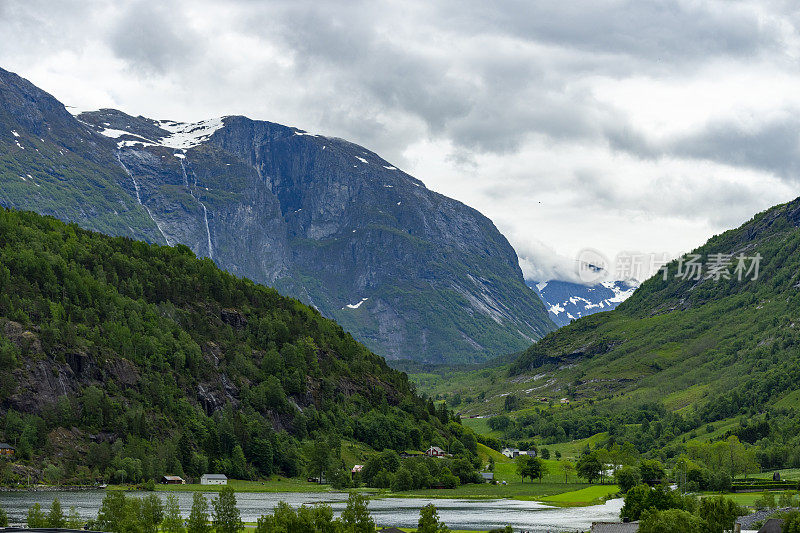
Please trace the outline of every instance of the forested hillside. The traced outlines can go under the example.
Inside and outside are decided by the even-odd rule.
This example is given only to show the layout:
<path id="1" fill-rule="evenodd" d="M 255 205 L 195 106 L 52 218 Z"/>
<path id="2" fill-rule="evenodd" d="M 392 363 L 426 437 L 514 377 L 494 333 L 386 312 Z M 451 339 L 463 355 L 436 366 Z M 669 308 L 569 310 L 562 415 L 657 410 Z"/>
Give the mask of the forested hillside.
<path id="1" fill-rule="evenodd" d="M 691 441 L 708 442 L 734 436 L 753 447 L 762 468 L 800 466 L 800 278 L 800 199 L 762 212 L 739 228 L 716 236 L 690 254 L 669 264 L 666 276 L 662 272 L 647 281 L 616 310 L 584 317 L 550 334 L 523 353 L 507 372 L 484 370 L 454 381 L 460 386 L 447 392 L 450 405 L 466 414 L 519 412 L 519 416 L 494 422 L 506 439 L 539 437 L 544 442 L 561 442 L 603 434 L 608 442 L 631 442 L 641 451 L 667 458 L 683 453 Z M 444 394 L 444 386 L 439 385 L 433 392 Z M 694 258 L 701 271 L 689 265 Z M 757 273 L 753 258 L 759 257 Z"/>
<path id="2" fill-rule="evenodd" d="M 454 427 L 447 412 L 416 395 L 406 378 L 317 311 L 268 288 L 223 272 L 209 259 L 197 259 L 188 248 L 151 245 L 121 237 L 109 237 L 36 214 L 0 209 L 0 409 L 3 438 L 17 448 L 18 463 L 13 468 L 3 461 L 2 481 L 10 482 L 27 477 L 81 483 L 100 481 L 136 482 L 173 472 L 194 478 L 207 471 L 221 471 L 238 478 L 252 478 L 278 472 L 294 477 L 304 469 L 303 443 L 315 438 L 335 447 L 341 441 L 357 441 L 376 449 L 417 449 L 446 442 Z"/>

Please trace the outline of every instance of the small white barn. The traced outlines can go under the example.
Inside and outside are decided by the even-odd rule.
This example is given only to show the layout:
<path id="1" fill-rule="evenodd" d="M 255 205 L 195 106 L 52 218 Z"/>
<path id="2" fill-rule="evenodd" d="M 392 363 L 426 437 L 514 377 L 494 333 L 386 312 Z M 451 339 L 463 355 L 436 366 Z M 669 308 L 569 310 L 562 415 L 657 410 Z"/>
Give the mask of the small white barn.
<path id="1" fill-rule="evenodd" d="M 222 474 L 203 474 L 201 477 L 201 485 L 227 485 L 228 479 L 226 475 Z"/>

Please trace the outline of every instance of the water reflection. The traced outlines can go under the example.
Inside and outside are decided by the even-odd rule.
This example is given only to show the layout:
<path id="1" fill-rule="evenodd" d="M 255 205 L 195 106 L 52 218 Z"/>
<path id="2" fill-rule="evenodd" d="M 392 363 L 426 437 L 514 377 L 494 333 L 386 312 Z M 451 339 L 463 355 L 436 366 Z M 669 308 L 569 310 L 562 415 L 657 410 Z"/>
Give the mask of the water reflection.
<path id="1" fill-rule="evenodd" d="M 587 531 L 592 521 L 615 520 L 618 516 L 622 503 L 621 499 L 610 500 L 602 505 L 571 508 L 553 508 L 537 502 L 510 500 L 464 500 L 408 498 L 373 499 L 370 503 L 370 511 L 378 524 L 402 527 L 416 527 L 420 508 L 429 503 L 436 505 L 441 519 L 452 529 L 485 530 L 510 524 L 516 529 L 540 533 L 558 531 Z M 7 511 L 11 523 L 23 523 L 29 507 L 38 502 L 46 510 L 57 495 L 65 511 L 74 506 L 81 517 L 86 519 L 95 518 L 105 491 L 87 491 L 83 492 L 0 492 L 0 505 Z M 329 503 L 338 515 L 345 506 L 346 494 L 338 493 L 237 493 L 237 502 L 244 521 L 253 523 L 260 516 L 269 512 L 282 500 L 296 507 L 304 504 Z M 192 501 L 192 493 L 176 492 L 182 513 L 188 517 Z M 129 496 L 139 497 L 152 493 L 130 492 Z M 209 500 L 216 497 L 216 493 L 206 493 Z M 167 493 L 157 492 L 163 500 Z"/>

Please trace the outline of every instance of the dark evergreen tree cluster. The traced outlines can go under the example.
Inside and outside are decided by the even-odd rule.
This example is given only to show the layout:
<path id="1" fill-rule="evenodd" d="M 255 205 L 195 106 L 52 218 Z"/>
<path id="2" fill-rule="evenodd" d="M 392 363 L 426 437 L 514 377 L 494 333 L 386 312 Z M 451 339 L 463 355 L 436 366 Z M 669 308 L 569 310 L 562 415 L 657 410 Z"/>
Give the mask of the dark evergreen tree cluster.
<path id="1" fill-rule="evenodd" d="M 195 478 L 210 470 L 245 479 L 280 473 L 293 477 L 304 471 L 303 442 L 321 436 L 362 442 L 376 449 L 418 449 L 453 435 L 450 412 L 417 395 L 405 374 L 396 371 L 316 310 L 267 288 L 218 269 L 210 259 L 197 259 L 187 247 L 156 246 L 124 238 L 106 237 L 48 217 L 1 209 L 0 222 L 0 426 L 4 439 L 17 448 L 16 460 L 35 461 L 54 482 L 140 482 L 170 473 Z M 39 395 L 37 388 L 51 387 L 41 376 L 50 373 L 59 384 L 55 395 Z M 7 468 L 0 468 L 4 482 L 16 481 Z"/>

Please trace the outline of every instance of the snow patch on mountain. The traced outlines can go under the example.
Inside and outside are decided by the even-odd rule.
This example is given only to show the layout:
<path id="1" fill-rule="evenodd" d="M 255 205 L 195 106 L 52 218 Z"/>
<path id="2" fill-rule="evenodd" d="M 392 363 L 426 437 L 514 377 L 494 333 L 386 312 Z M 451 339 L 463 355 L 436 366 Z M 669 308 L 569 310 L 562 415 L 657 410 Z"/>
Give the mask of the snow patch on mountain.
<path id="1" fill-rule="evenodd" d="M 169 133 L 157 139 L 153 139 L 124 130 L 116 129 L 108 127 L 98 131 L 101 135 L 115 139 L 130 137 L 120 140 L 117 144 L 118 148 L 140 145 L 145 146 L 161 146 L 179 150 L 184 150 L 198 146 L 207 140 L 218 130 L 224 126 L 223 118 L 214 118 L 198 122 L 185 123 L 168 120 L 157 121 L 158 128 Z"/>
<path id="2" fill-rule="evenodd" d="M 348 304 L 347 303 L 346 308 L 353 309 L 358 309 L 362 304 L 368 300 L 366 297 L 361 299 L 358 303 L 354 304 Z M 345 310 L 345 307 L 341 308 Z"/>
<path id="3" fill-rule="evenodd" d="M 214 118 L 193 123 L 183 123 L 171 121 L 158 121 L 159 127 L 170 132 L 170 136 L 160 139 L 159 144 L 175 149 L 188 149 L 196 146 L 206 141 L 218 130 L 224 127 L 223 118 Z"/>
<path id="4" fill-rule="evenodd" d="M 547 308 L 551 319 L 559 326 L 567 325 L 573 320 L 598 312 L 611 310 L 630 297 L 639 285 L 637 281 L 631 280 L 625 281 L 607 281 L 592 285 L 585 285 L 564 281 L 526 282 L 542 300 Z"/>

